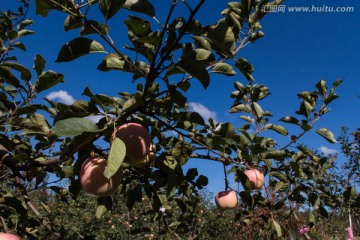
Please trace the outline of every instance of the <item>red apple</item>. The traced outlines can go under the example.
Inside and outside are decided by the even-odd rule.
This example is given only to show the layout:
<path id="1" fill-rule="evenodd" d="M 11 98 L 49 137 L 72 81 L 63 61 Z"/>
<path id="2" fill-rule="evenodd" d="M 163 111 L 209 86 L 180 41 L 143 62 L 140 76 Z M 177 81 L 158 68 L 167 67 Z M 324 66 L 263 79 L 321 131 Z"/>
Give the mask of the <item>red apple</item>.
<path id="1" fill-rule="evenodd" d="M 126 148 L 126 152 L 127 162 L 130 164 L 134 163 L 141 162 L 145 159 L 149 152 L 151 141 L 151 137 L 148 131 L 145 127 L 140 124 L 136 123 L 126 123 L 116 128 L 113 134 L 112 139 L 116 137 L 122 140 L 125 144 Z"/>
<path id="2" fill-rule="evenodd" d="M 21 239 L 17 236 L 11 233 L 0 233 L 0 240 L 19 240 Z"/>
<path id="3" fill-rule="evenodd" d="M 106 165 L 106 159 L 98 157 L 90 157 L 82 164 L 80 174 L 80 180 L 83 190 L 88 193 L 99 196 L 106 196 L 116 191 L 120 184 L 122 180 L 122 167 L 109 179 L 104 176 L 104 172 Z"/>
<path id="4" fill-rule="evenodd" d="M 261 189 L 264 183 L 264 174 L 259 171 L 256 169 L 249 169 L 251 170 L 247 170 L 244 172 L 247 176 L 249 180 L 251 187 L 251 189 Z"/>
<path id="5" fill-rule="evenodd" d="M 216 194 L 215 198 L 215 202 L 218 207 L 222 209 L 231 209 L 237 206 L 237 197 L 235 191 L 231 190 L 226 190 L 228 191 L 223 191 Z"/>

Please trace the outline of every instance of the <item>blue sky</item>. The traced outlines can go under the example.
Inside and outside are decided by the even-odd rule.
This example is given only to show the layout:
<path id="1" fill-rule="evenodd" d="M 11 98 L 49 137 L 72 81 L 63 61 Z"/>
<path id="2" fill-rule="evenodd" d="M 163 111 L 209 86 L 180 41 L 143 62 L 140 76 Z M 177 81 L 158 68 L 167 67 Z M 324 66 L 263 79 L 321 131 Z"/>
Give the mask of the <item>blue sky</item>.
<path id="1" fill-rule="evenodd" d="M 318 122 L 317 127 L 325 127 L 331 129 L 335 136 L 339 136 L 341 127 L 346 126 L 353 130 L 359 127 L 360 109 L 359 110 L 360 98 L 356 97 L 360 94 L 360 62 L 359 58 L 360 52 L 360 2 L 356 0 L 285 0 L 283 4 L 285 8 L 285 13 L 271 13 L 263 19 L 262 24 L 265 37 L 248 46 L 239 53 L 239 57 L 246 57 L 255 67 L 254 76 L 258 84 L 263 84 L 269 87 L 272 93 L 263 104 L 263 108 L 272 112 L 275 120 L 287 115 L 293 115 L 298 108 L 299 104 L 296 94 L 304 90 L 315 90 L 314 85 L 323 78 L 329 85 L 337 79 L 344 79 L 343 83 L 338 90 L 339 99 L 331 105 L 332 111 Z M 98 54 L 89 55 L 68 63 L 54 63 L 58 52 L 62 45 L 79 35 L 77 31 L 63 32 L 64 13 L 50 12 L 48 18 L 35 16 L 34 0 L 28 17 L 35 19 L 35 24 L 31 27 L 37 34 L 26 38 L 25 43 L 28 49 L 26 53 L 20 53 L 18 60 L 28 66 L 32 66 L 35 54 L 39 53 L 47 59 L 47 68 L 63 73 L 65 77 L 65 83 L 59 85 L 50 92 L 44 93 L 42 97 L 52 94 L 65 101 L 64 96 L 70 103 L 74 99 L 84 99 L 81 94 L 87 85 L 95 92 L 113 95 L 122 91 L 133 91 L 136 84 L 131 84 L 131 75 L 118 72 L 101 72 L 95 69 L 104 55 Z M 244 123 L 237 116 L 226 113 L 232 102 L 229 96 L 233 90 L 233 81 L 247 82 L 239 74 L 230 78 L 219 75 L 212 74 L 210 87 L 206 91 L 196 82 L 193 89 L 189 91 L 188 99 L 195 110 L 223 122 L 232 121 L 236 127 Z M 209 189 L 215 192 L 224 189 L 222 164 L 200 160 L 190 160 L 188 167 L 198 167 L 201 174 L 208 175 L 210 180 Z M 226 6 L 226 1 L 207 0 L 197 18 L 205 25 L 213 23 L 221 17 L 220 13 Z M 121 15 L 110 19 L 111 35 L 119 47 L 130 42 L 124 29 L 123 20 L 132 13 L 121 9 Z M 321 149 L 325 151 L 339 151 L 339 146 L 329 144 L 315 133 L 311 133 L 303 139 L 315 149 Z M 289 12 L 289 7 L 354 7 L 354 12 Z M 153 4 L 158 8 L 156 16 L 160 21 L 164 21 L 166 11 L 170 5 L 171 0 L 152 0 Z M 0 0 L 2 10 L 15 5 L 16 1 L 12 0 Z M 183 8 L 176 12 L 180 15 L 186 13 Z"/>

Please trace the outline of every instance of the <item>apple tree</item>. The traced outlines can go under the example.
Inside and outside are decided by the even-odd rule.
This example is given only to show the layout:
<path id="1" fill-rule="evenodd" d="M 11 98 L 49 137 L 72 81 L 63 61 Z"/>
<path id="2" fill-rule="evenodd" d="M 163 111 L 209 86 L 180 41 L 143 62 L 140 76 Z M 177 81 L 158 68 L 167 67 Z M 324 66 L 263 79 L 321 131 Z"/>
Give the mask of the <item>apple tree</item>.
<path id="1" fill-rule="evenodd" d="M 308 221 L 302 224 L 312 227 L 316 217 L 328 216 L 328 210 L 341 204 L 334 191 L 328 188 L 330 171 L 334 166 L 335 157 L 322 156 L 299 141 L 305 134 L 313 132 L 332 144 L 336 142 L 331 130 L 315 126 L 321 116 L 329 112 L 328 105 L 338 97 L 335 92 L 342 80 L 337 80 L 330 86 L 323 80 L 319 81 L 311 91 L 303 91 L 298 94 L 299 106 L 293 116 L 285 116 L 277 120 L 272 117 L 271 109 L 263 109 L 262 102 L 269 99 L 270 89 L 253 78 L 253 64 L 241 56 L 241 50 L 253 44 L 264 35 L 261 22 L 271 7 L 281 4 L 282 0 L 247 0 L 228 2 L 219 18 L 209 25 L 203 25 L 197 14 L 206 1 L 173 0 L 162 3 L 146 0 L 86 0 L 37 0 L 33 2 L 22 0 L 18 11 L 4 10 L 0 13 L 0 69 L 1 175 L 1 220 L 4 230 L 23 236 L 36 236 L 36 228 L 43 228 L 59 238 L 63 229 L 47 219 L 48 205 L 39 199 L 29 199 L 29 192 L 37 190 L 49 176 L 57 183 L 45 185 L 63 202 L 76 198 L 82 189 L 80 182 L 81 166 L 90 156 L 105 159 L 106 165 L 103 175 L 110 180 L 120 169 L 122 180 L 115 193 L 98 197 L 98 207 L 94 210 L 99 218 L 118 200 L 124 201 L 129 211 L 146 199 L 151 202 L 148 210 L 159 224 L 162 232 L 186 233 L 198 214 L 200 201 L 199 191 L 208 184 L 207 176 L 199 175 L 197 168 L 184 169 L 189 159 L 197 158 L 206 161 L 216 161 L 224 172 L 224 190 L 230 190 L 228 175 L 234 173 L 236 181 L 242 184 L 243 191 L 236 191 L 239 200 L 237 220 L 250 225 L 252 215 L 265 211 L 262 217 L 274 236 L 280 238 L 289 234 L 281 225 L 283 218 L 297 218 L 298 207 L 308 205 Z M 32 69 L 17 62 L 16 51 L 27 51 L 21 39 L 35 33 L 30 29 L 33 22 L 25 16 L 30 4 L 36 4 L 36 14 L 45 18 L 55 11 L 63 12 L 64 31 L 77 31 L 79 36 L 65 43 L 58 51 L 56 62 L 60 63 L 85 58 L 92 53 L 104 54 L 95 71 L 113 71 L 128 75 L 131 82 L 136 85 L 137 92 L 123 92 L 121 84 L 115 85 L 120 93 L 114 97 L 96 92 L 96 86 L 83 88 L 84 99 L 69 105 L 47 99 L 39 100 L 36 96 L 65 81 L 64 75 L 46 68 L 46 60 L 39 54 L 35 55 Z M 233 77 L 233 90 L 228 96 L 234 101 L 228 110 L 243 120 L 244 124 L 239 126 L 229 122 L 217 122 L 212 119 L 204 119 L 199 113 L 189 110 L 187 91 L 199 82 L 206 90 L 214 74 Z M 127 154 L 137 147 L 114 134 L 115 129 L 127 123 L 135 123 L 145 127 L 150 134 L 153 157 L 147 164 L 132 165 Z M 125 22 L 129 44 L 119 47 L 111 36 L 110 19 L 118 15 L 127 16 Z M 261 189 L 253 191 L 245 170 L 256 169 L 265 174 L 265 184 Z M 160 23 L 157 4 L 166 4 L 170 7 Z M 286 138 L 288 143 L 281 145 L 277 143 L 278 138 Z M 284 208 L 288 209 L 285 216 L 275 213 Z M 101 118 L 95 122 L 90 120 L 93 115 Z M 177 11 L 178 7 L 186 8 L 186 12 Z M 56 184 L 66 181 L 68 185 Z M 291 126 L 292 134 L 286 127 Z"/>

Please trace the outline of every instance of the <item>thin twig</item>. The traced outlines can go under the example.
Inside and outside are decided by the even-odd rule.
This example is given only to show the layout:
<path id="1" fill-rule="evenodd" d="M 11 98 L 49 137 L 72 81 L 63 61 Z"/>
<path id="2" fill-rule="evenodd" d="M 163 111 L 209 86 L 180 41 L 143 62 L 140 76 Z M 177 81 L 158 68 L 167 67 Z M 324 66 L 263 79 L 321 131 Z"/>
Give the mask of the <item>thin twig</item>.
<path id="1" fill-rule="evenodd" d="M 52 233 L 55 237 L 60 238 L 61 236 L 61 234 L 55 231 L 55 230 L 51 224 L 50 224 L 46 218 L 42 216 L 42 215 L 37 209 L 31 202 L 29 197 L 28 196 L 26 189 L 22 183 L 21 184 L 20 174 L 18 171 L 14 171 L 15 175 L 14 180 L 15 178 L 15 182 L 20 191 L 24 201 L 28 209 L 30 209 L 36 216 L 48 231 Z"/>

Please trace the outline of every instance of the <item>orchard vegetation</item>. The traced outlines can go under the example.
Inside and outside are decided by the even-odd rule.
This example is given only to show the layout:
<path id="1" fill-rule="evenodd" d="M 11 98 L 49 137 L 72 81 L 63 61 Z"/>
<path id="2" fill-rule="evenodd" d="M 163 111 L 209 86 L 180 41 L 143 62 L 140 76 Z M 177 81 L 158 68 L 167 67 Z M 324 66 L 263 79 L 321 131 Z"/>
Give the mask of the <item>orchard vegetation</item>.
<path id="1" fill-rule="evenodd" d="M 299 105 L 293 115 L 274 118 L 270 109 L 263 109 L 262 102 L 271 100 L 270 89 L 253 78 L 254 66 L 241 55 L 241 50 L 250 45 L 256 48 L 256 41 L 265 36 L 260 21 L 267 21 L 265 9 L 281 4 L 283 0 L 246 0 L 224 3 L 224 9 L 210 25 L 203 25 L 197 14 L 206 0 L 160 1 L 169 6 L 164 22 L 159 21 L 155 0 L 20 0 L 18 9 L 0 9 L 0 220 L 3 232 L 15 234 L 22 239 L 288 239 L 343 239 L 350 224 L 355 236 L 359 236 L 360 197 L 355 190 L 359 183 L 360 131 L 344 129 L 338 140 L 329 129 L 321 127 L 321 117 L 330 112 L 329 105 L 338 98 L 336 91 L 342 81 L 318 81 L 311 90 L 298 91 Z M 88 57 L 92 53 L 103 54 L 103 59 L 93 71 L 115 71 L 127 74 L 128 78 L 136 87 L 137 92 L 124 92 L 118 83 L 118 95 L 110 96 L 97 92 L 96 86 L 84 86 L 83 93 L 84 98 L 69 105 L 45 98 L 40 101 L 38 96 L 71 77 L 46 68 L 46 61 L 39 53 L 34 57 L 34 66 L 25 66 L 17 60 L 18 51 L 27 51 L 23 39 L 31 39 L 33 21 L 27 17 L 30 4 L 36 4 L 36 12 L 46 23 L 47 17 L 57 11 L 63 12 L 64 31 L 77 31 L 79 36 L 65 43 L 58 51 L 56 62 L 61 63 Z M 243 126 L 203 118 L 198 112 L 190 111 L 187 96 L 188 90 L 198 83 L 205 89 L 210 85 L 213 74 L 220 74 L 225 78 L 233 76 L 226 84 L 233 84 L 233 91 L 228 95 L 234 102 L 227 110 L 244 121 Z M 189 159 L 218 162 L 224 172 L 224 191 L 236 192 L 237 201 L 235 208 L 223 210 L 213 204 L 215 195 L 206 190 L 209 176 L 200 175 L 197 168 L 184 169 Z M 317 133 L 318 141 L 339 142 L 347 161 L 343 164 L 337 163 L 337 156 L 326 156 L 305 145 L 301 140 L 304 134 Z M 111 36 L 110 19 L 118 15 L 128 16 L 123 23 L 127 29 L 128 45 L 119 47 Z M 230 189 L 228 177 L 232 173 L 240 189 Z M 187 11 L 176 16 L 178 6 L 186 7 Z M 254 180 L 248 175 L 249 171 L 262 176 Z M 128 130 L 129 125 L 140 126 L 141 130 Z M 287 143 L 280 145 L 276 139 L 287 139 Z M 85 168 L 96 171 L 92 176 Z M 99 117 L 99 121 L 92 121 L 93 116 Z"/>

